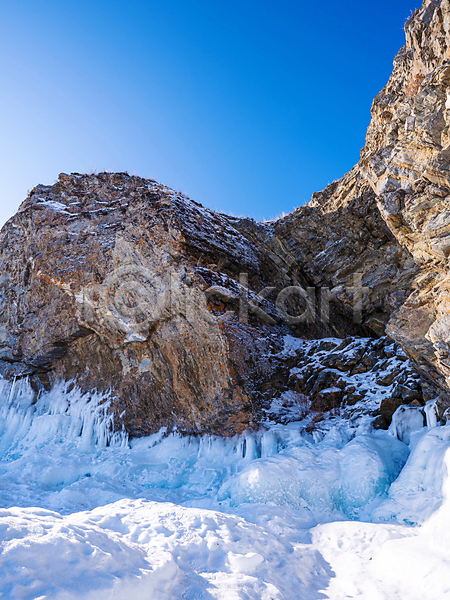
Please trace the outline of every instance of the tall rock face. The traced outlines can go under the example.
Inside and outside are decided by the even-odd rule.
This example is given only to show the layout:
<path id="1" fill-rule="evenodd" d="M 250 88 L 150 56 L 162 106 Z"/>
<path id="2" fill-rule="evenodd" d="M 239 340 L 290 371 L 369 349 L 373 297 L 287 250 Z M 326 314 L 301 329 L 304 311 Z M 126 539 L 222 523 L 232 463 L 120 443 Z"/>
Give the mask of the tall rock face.
<path id="1" fill-rule="evenodd" d="M 448 264 L 450 244 L 450 1 L 425 1 L 406 24 L 406 45 L 395 58 L 393 76 L 373 102 L 372 119 L 358 165 L 340 180 L 314 196 L 310 203 L 282 219 L 267 225 L 217 214 L 156 182 L 125 174 L 61 175 L 53 186 L 37 186 L 0 233 L 0 373 L 7 377 L 29 377 L 37 390 L 61 379 L 74 379 L 81 388 L 111 390 L 116 416 L 133 435 L 143 435 L 164 426 L 190 432 L 235 433 L 257 425 L 276 399 L 290 407 L 311 398 L 318 412 L 357 402 L 368 390 L 354 387 L 359 375 L 393 360 L 403 364 L 407 359 L 384 342 L 350 342 L 348 336 L 392 336 L 413 359 L 423 377 L 446 392 L 450 386 L 450 282 Z M 394 398 L 386 398 L 385 407 L 424 399 L 418 377 L 394 365 L 390 377 L 375 378 Z M 294 354 L 286 352 L 287 334 L 307 339 L 344 338 L 344 343 L 328 342 L 299 346 Z M 312 351 L 322 353 L 320 361 L 311 360 Z M 318 384 L 317 370 L 327 370 Z M 327 343 L 334 351 L 325 358 Z M 386 410 L 377 415 L 386 421 Z"/>
<path id="2" fill-rule="evenodd" d="M 450 210 L 450 2 L 446 0 L 425 0 L 424 5 L 405 23 L 406 43 L 395 58 L 393 73 L 387 85 L 375 98 L 372 108 L 372 118 L 359 162 L 351 172 L 322 192 L 314 195 L 312 201 L 276 224 L 274 231 L 275 246 L 290 254 L 316 285 L 326 285 L 333 289 L 336 300 L 350 307 L 349 289 L 356 273 L 360 275 L 365 292 L 362 306 L 363 323 L 377 333 L 386 332 L 400 343 L 424 373 L 445 387 L 450 385 L 450 298 L 449 294 Z"/>
<path id="3" fill-rule="evenodd" d="M 293 260 L 285 261 L 267 255 L 251 241 L 251 235 L 264 236 L 264 229 L 250 221 L 241 221 L 214 213 L 152 180 L 120 174 L 105 173 L 97 175 L 61 175 L 54 186 L 37 186 L 0 234 L 0 370 L 5 377 L 29 376 L 36 388 L 50 385 L 60 379 L 74 379 L 83 389 L 112 390 L 115 412 L 133 435 L 152 432 L 162 426 L 177 427 L 183 431 L 231 434 L 256 424 L 261 410 L 269 404 L 277 388 L 286 386 L 290 371 L 275 357 L 282 347 L 283 336 L 289 332 L 309 338 L 362 332 L 362 328 L 353 324 L 333 305 L 333 321 L 288 316 L 315 312 L 315 301 L 285 293 L 275 302 L 281 290 L 306 289 L 311 282 Z"/>

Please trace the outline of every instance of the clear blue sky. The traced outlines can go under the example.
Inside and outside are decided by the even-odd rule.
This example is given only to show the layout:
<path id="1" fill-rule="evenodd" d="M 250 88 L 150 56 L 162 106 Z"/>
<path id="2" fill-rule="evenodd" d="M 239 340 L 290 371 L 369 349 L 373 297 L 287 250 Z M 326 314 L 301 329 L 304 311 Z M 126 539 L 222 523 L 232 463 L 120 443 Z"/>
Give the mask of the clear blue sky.
<path id="1" fill-rule="evenodd" d="M 313 2 L 276 0 L 89 0 L 0 0 L 0 223 L 5 222 L 36 183 L 52 184 L 60 171 L 122 170 L 159 180 L 213 209 L 267 219 L 309 201 L 312 191 L 318 191 L 356 164 L 370 117 L 371 101 L 390 76 L 394 56 L 404 42 L 403 25 L 409 14 L 422 3 L 418 0 L 350 0 Z"/>

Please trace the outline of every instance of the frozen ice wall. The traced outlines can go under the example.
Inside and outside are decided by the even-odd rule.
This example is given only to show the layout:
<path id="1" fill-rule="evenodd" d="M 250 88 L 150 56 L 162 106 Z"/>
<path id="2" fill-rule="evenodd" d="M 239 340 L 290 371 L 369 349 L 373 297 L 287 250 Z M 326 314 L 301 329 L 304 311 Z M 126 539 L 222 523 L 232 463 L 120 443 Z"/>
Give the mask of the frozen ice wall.
<path id="1" fill-rule="evenodd" d="M 446 526 L 449 516 L 448 499 L 442 503 L 444 484 L 447 499 L 450 428 L 439 426 L 431 405 L 413 412 L 399 409 L 389 431 L 373 431 L 366 417 L 356 422 L 335 417 L 308 434 L 302 421 L 228 439 L 209 437 L 185 437 L 163 431 L 147 438 L 128 440 L 125 433 L 115 431 L 108 398 L 97 393 L 83 394 L 70 384 L 61 384 L 36 399 L 26 380 L 12 384 L 0 381 L 0 591 L 6 598 L 28 600 L 38 598 L 101 600 L 108 598 L 145 600 L 202 599 L 232 600 L 257 599 L 289 600 L 346 597 L 350 589 L 356 599 L 404 597 L 423 600 L 446 597 L 445 556 L 436 544 Z M 425 521 L 424 527 L 410 527 Z"/>
<path id="2" fill-rule="evenodd" d="M 433 473 L 442 483 L 442 474 L 437 465 L 431 469 L 438 431 L 443 451 L 447 442 L 441 440 L 448 428 L 436 428 L 427 437 L 421 410 L 402 408 L 396 412 L 390 431 L 372 431 L 369 424 L 352 425 L 338 418 L 320 431 L 306 433 L 300 421 L 285 426 L 273 425 L 265 431 L 226 439 L 211 437 L 184 437 L 162 431 L 150 437 L 128 441 L 126 433 L 115 431 L 108 398 L 99 394 L 83 394 L 71 384 L 60 384 L 33 403 L 34 394 L 26 381 L 9 384 L 3 381 L 0 385 L 0 411 L 1 501 L 3 506 L 19 505 L 24 506 L 37 505 L 66 513 L 102 505 L 124 498 L 146 498 L 152 500 L 168 500 L 230 510 L 243 505 L 268 504 L 293 507 L 321 520 L 335 518 L 370 519 L 370 511 L 377 509 L 378 515 L 393 483 L 390 498 L 397 498 L 406 476 L 409 484 L 432 489 Z M 408 459 L 412 438 L 416 444 L 416 454 Z M 434 507 L 439 495 L 433 490 Z M 406 462 L 406 469 L 397 481 Z M 419 453 L 423 464 L 418 465 Z M 440 464 L 443 458 L 434 459 Z"/>

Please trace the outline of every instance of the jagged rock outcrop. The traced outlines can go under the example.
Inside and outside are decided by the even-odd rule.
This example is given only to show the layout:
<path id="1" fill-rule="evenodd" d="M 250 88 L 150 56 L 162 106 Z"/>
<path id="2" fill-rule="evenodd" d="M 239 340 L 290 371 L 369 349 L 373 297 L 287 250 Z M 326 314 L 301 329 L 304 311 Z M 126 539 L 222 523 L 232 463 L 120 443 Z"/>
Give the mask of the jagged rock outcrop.
<path id="1" fill-rule="evenodd" d="M 290 254 L 316 285 L 327 285 L 344 306 L 351 307 L 352 297 L 348 292 L 357 273 L 365 290 L 362 300 L 362 323 L 380 334 L 386 332 L 403 346 L 424 374 L 447 389 L 450 383 L 450 285 L 448 261 L 450 254 L 450 2 L 446 0 L 425 0 L 424 5 L 405 23 L 406 43 L 394 61 L 394 71 L 387 85 L 375 98 L 372 108 L 372 118 L 358 165 L 342 179 L 314 196 L 310 204 L 299 209 L 274 226 L 274 248 Z"/>
<path id="2" fill-rule="evenodd" d="M 4 376 L 30 376 L 36 387 L 49 385 L 59 379 L 75 379 L 82 388 L 112 389 L 115 410 L 132 434 L 148 433 L 164 425 L 187 431 L 231 434 L 256 424 L 258 415 L 288 374 L 274 355 L 281 348 L 283 335 L 289 331 L 308 337 L 320 337 L 327 334 L 342 335 L 349 329 L 359 332 L 334 306 L 332 322 L 313 321 L 301 323 L 288 317 L 304 300 L 300 297 L 274 302 L 280 291 L 293 286 L 309 287 L 307 276 L 291 261 L 288 266 L 266 255 L 234 227 L 238 220 L 214 213 L 153 181 L 121 174 L 61 175 L 56 185 L 36 187 L 0 234 L 0 367 Z M 266 297 L 254 297 L 266 287 Z"/>
<path id="3" fill-rule="evenodd" d="M 372 419 L 372 427 L 387 429 L 391 423 L 393 414 L 401 406 L 413 407 L 422 412 L 425 420 L 425 404 L 439 395 L 438 390 L 422 379 L 398 344 L 387 337 L 377 339 L 369 338 L 350 338 L 343 339 L 329 338 L 321 340 L 302 340 L 287 336 L 280 357 L 286 365 L 290 366 L 290 378 L 282 391 L 274 396 L 271 406 L 266 412 L 269 421 L 286 423 L 303 419 L 303 428 L 307 431 L 314 431 L 319 423 L 331 421 L 335 417 L 340 416 L 353 422 L 363 423 L 365 419 Z M 440 397 L 437 415 L 445 424 L 449 403 Z"/>
<path id="4" fill-rule="evenodd" d="M 133 435 L 145 434 L 164 426 L 188 432 L 234 433 L 259 424 L 273 407 L 301 414 L 305 406 L 316 414 L 357 404 L 362 398 L 349 373 L 340 376 L 347 346 L 332 341 L 335 363 L 322 364 L 301 351 L 293 357 L 283 354 L 287 334 L 307 339 L 392 336 L 414 361 L 423 379 L 404 370 L 373 385 L 395 386 L 380 406 L 370 406 L 380 426 L 385 426 L 398 403 L 421 402 L 440 393 L 443 413 L 450 384 L 450 91 L 450 1 L 427 0 L 406 24 L 406 45 L 395 58 L 393 76 L 373 102 L 371 122 L 359 163 L 344 177 L 313 197 L 308 205 L 273 223 L 262 224 L 217 214 L 154 181 L 124 174 L 62 175 L 54 186 L 37 186 L 0 233 L 0 373 L 7 377 L 30 377 L 36 389 L 62 378 L 73 378 L 83 388 L 111 389 L 115 414 Z M 356 343 L 356 357 L 350 359 L 351 369 L 377 378 L 390 343 L 366 342 L 363 348 Z M 320 353 L 320 342 L 314 342 L 307 351 Z"/>

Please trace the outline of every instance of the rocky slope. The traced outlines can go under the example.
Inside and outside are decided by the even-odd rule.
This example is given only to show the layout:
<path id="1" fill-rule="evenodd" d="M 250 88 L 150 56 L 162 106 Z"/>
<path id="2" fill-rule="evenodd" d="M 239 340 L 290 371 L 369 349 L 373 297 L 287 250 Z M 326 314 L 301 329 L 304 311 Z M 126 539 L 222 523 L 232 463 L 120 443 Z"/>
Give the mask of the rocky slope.
<path id="1" fill-rule="evenodd" d="M 375 99 L 365 145 L 359 163 L 341 180 L 313 196 L 312 202 L 271 225 L 215 214 L 159 183 L 125 174 L 61 175 L 53 186 L 37 186 L 0 233 L 0 372 L 7 377 L 30 377 L 36 391 L 62 378 L 73 378 L 81 388 L 111 389 L 116 417 L 135 436 L 166 426 L 184 431 L 230 434 L 261 424 L 268 414 L 286 420 L 310 410 L 318 420 L 323 413 L 362 403 L 382 427 L 387 426 L 393 411 L 401 402 L 420 405 L 440 393 L 443 416 L 450 379 L 449 343 L 450 169 L 450 1 L 426 1 L 406 24 L 406 45 L 397 55 L 391 80 Z M 392 341 L 369 341 L 387 334 L 401 345 L 416 367 L 402 353 L 394 376 L 387 374 L 388 354 Z M 329 340 L 300 345 L 294 355 L 284 352 L 287 336 Z M 363 373 L 369 382 L 365 388 L 358 377 Z M 363 342 L 351 341 L 349 336 L 367 339 Z M 332 350 L 330 360 L 320 354 Z"/>

